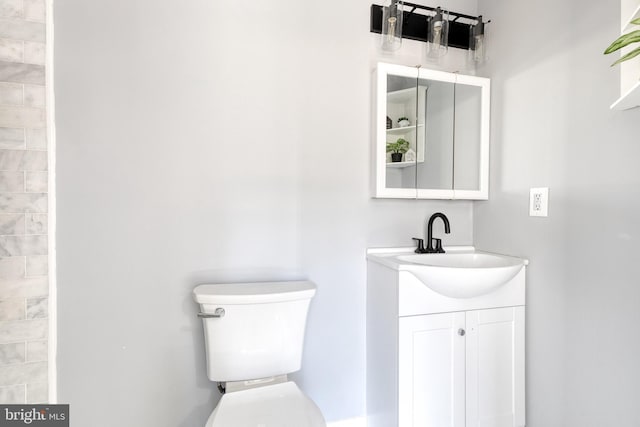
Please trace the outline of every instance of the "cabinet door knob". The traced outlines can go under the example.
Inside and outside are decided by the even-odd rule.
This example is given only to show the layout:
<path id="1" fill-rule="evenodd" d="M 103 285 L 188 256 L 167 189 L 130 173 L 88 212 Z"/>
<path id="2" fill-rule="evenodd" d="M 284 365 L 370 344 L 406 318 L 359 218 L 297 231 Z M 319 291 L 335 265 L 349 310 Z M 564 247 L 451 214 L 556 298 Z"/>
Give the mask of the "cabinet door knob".
<path id="1" fill-rule="evenodd" d="M 459 330 L 458 328 L 458 335 L 463 336 L 467 333 L 466 332 L 464 329 L 460 328 Z"/>

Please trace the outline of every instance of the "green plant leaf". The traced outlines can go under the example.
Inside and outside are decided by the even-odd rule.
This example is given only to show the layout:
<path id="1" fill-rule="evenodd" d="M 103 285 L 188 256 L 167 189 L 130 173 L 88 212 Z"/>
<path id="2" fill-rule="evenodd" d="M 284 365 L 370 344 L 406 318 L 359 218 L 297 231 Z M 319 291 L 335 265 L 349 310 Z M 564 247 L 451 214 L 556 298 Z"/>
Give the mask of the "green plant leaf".
<path id="1" fill-rule="evenodd" d="M 630 23 L 636 25 L 640 25 L 640 18 L 638 18 L 636 19 L 631 21 Z"/>
<path id="2" fill-rule="evenodd" d="M 620 63 L 631 59 L 639 55 L 640 55 L 640 46 L 632 51 L 623 56 L 610 66 L 614 66 Z"/>
<path id="3" fill-rule="evenodd" d="M 630 44 L 640 42 L 640 30 L 637 30 L 630 33 L 622 35 L 611 44 L 604 52 L 604 54 L 609 54 L 618 50 Z"/>

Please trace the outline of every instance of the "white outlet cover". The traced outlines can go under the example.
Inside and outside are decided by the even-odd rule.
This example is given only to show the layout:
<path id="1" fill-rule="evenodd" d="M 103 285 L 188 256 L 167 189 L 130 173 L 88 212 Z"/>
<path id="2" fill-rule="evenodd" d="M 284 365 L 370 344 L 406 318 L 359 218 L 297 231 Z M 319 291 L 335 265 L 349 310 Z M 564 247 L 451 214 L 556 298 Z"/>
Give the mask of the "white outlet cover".
<path id="1" fill-rule="evenodd" d="M 547 217 L 548 215 L 549 188 L 530 188 L 530 195 L 529 214 L 530 216 Z"/>

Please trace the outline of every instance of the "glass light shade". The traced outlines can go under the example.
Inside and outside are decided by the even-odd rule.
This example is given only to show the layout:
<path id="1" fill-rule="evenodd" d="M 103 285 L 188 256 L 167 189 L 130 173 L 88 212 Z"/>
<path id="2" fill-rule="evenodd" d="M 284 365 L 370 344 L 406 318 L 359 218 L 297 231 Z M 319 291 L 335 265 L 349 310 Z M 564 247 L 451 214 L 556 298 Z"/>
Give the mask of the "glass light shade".
<path id="1" fill-rule="evenodd" d="M 403 10 L 403 2 L 399 0 L 391 0 L 383 7 L 382 36 L 382 49 L 388 51 L 394 51 L 400 48 L 402 43 Z"/>
<path id="2" fill-rule="evenodd" d="M 449 12 L 438 7 L 433 17 L 428 18 L 428 45 L 427 56 L 433 58 L 438 58 L 446 54 L 448 50 L 449 17 Z"/>
<path id="3" fill-rule="evenodd" d="M 478 18 L 478 22 L 470 27 L 469 54 L 469 59 L 476 64 L 480 64 L 486 61 L 487 57 L 487 41 L 485 29 L 485 25 L 482 20 L 482 14 Z"/>

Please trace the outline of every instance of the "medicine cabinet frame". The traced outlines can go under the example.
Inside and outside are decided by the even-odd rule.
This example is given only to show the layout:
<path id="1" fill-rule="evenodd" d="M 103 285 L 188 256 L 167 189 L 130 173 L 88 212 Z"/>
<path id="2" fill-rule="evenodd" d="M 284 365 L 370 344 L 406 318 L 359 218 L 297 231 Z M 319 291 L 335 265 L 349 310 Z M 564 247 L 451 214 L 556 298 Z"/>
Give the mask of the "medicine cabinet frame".
<path id="1" fill-rule="evenodd" d="M 484 200 L 488 199 L 489 163 L 490 123 L 490 80 L 486 78 L 434 70 L 424 68 L 384 63 L 378 63 L 374 75 L 374 87 L 376 104 L 374 114 L 374 138 L 375 142 L 373 159 L 374 163 L 373 198 L 428 199 L 445 199 Z M 388 79 L 389 75 L 416 79 L 416 97 L 420 97 L 418 81 L 427 80 L 448 83 L 455 85 L 466 85 L 480 88 L 479 134 L 478 163 L 478 189 L 455 189 L 455 173 L 451 173 L 452 189 L 416 188 L 387 188 L 387 174 L 388 158 L 386 150 L 389 134 L 396 129 L 387 130 Z M 428 123 L 415 123 L 416 139 L 413 144 L 417 149 L 422 142 L 418 140 L 418 126 L 428 126 Z M 415 162 L 417 174 L 417 166 L 424 154 L 424 148 L 422 153 L 417 153 Z M 455 154 L 455 129 L 453 129 L 452 150 Z M 453 108 L 454 112 L 453 122 L 455 127 L 456 102 L 454 97 Z M 456 158 L 453 156 L 451 165 L 455 165 Z"/>

